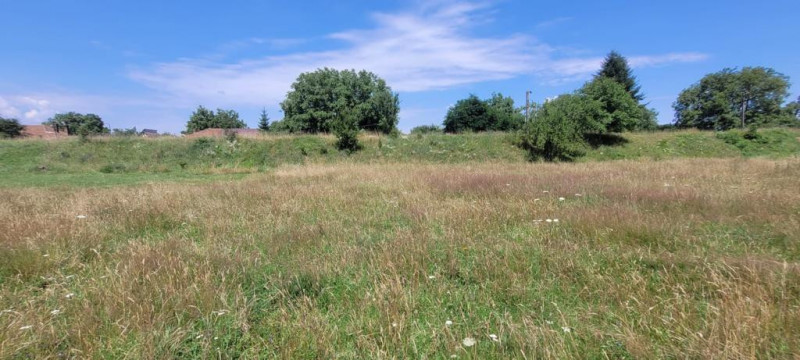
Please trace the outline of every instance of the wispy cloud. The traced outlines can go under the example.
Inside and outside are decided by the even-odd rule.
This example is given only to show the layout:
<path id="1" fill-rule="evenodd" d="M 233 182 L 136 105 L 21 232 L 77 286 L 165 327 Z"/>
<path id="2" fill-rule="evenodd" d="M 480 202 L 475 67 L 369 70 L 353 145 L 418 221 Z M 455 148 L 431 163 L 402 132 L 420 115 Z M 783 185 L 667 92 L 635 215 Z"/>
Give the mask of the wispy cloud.
<path id="1" fill-rule="evenodd" d="M 470 34 L 471 28 L 483 22 L 492 21 L 492 12 L 489 3 L 436 1 L 405 12 L 373 14 L 374 28 L 348 30 L 327 35 L 328 39 L 342 42 L 341 48 L 325 51 L 299 52 L 282 55 L 232 61 L 206 57 L 154 64 L 129 71 L 130 78 L 157 90 L 194 103 L 210 101 L 215 103 L 257 105 L 281 102 L 298 74 L 324 67 L 343 69 L 367 69 L 386 79 L 393 89 L 400 92 L 415 92 L 445 89 L 467 84 L 507 79 L 527 74 L 539 75 L 545 82 L 576 81 L 599 69 L 602 57 L 583 58 L 560 54 L 557 48 L 544 44 L 529 36 L 514 34 L 497 37 L 477 37 Z M 655 66 L 671 63 L 703 60 L 707 55 L 694 53 L 630 57 L 633 67 Z M 263 42 L 258 38 L 227 44 L 228 49 Z M 539 25 L 546 26 L 571 19 L 559 18 Z"/>
<path id="2" fill-rule="evenodd" d="M 574 18 L 572 17 L 559 17 L 557 18 L 556 18 L 540 22 L 536 26 L 537 29 L 545 29 L 557 26 L 570 21 L 574 20 Z"/>
<path id="3" fill-rule="evenodd" d="M 442 90 L 483 82 L 510 79 L 522 76 L 532 76 L 547 84 L 583 81 L 597 71 L 603 59 L 592 49 L 568 49 L 541 42 L 529 35 L 509 33 L 492 36 L 477 36 L 473 30 L 495 20 L 495 10 L 490 2 L 466 2 L 447 0 L 418 1 L 412 8 L 399 12 L 370 14 L 374 26 L 361 29 L 348 29 L 309 39 L 287 39 L 247 38 L 210 47 L 210 54 L 130 67 L 126 74 L 128 78 L 147 87 L 145 92 L 124 97 L 84 94 L 69 91 L 33 92 L 26 94 L 0 94 L 0 115 L 18 118 L 25 123 L 38 123 L 61 111 L 97 112 L 112 123 L 133 124 L 174 131 L 180 128 L 191 109 L 200 104 L 213 107 L 269 107 L 273 112 L 300 73 L 326 67 L 341 69 L 367 69 L 386 79 L 395 91 L 403 93 Z M 670 53 L 628 57 L 634 69 L 705 60 L 709 55 L 698 53 Z M 412 104 L 401 113 L 401 119 L 438 119 L 445 109 L 417 108 Z M 540 29 L 573 20 L 565 16 L 537 24 Z M 311 43 L 326 42 L 324 51 L 307 51 Z M 151 57 L 130 51 L 124 56 L 142 61 Z M 93 47 L 106 50 L 108 44 L 92 40 Z M 271 55 L 243 57 L 260 51 Z"/>

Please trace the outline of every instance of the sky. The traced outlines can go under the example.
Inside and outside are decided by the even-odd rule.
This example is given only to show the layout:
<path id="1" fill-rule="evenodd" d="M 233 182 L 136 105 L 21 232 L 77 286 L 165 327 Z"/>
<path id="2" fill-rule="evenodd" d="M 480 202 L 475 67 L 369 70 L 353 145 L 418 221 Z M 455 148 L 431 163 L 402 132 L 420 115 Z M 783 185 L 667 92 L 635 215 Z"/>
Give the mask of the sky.
<path id="1" fill-rule="evenodd" d="M 250 127 L 256 127 L 261 110 L 265 108 L 273 121 L 283 118 L 279 105 L 299 74 L 321 68 L 368 70 L 385 79 L 401 101 L 399 128 L 405 132 L 418 125 L 441 124 L 449 106 L 473 93 L 483 99 L 500 92 L 522 106 L 528 89 L 534 102 L 576 90 L 596 73 L 605 55 L 613 49 L 627 57 L 649 105 L 659 113 L 659 123 L 673 122 L 672 104 L 680 92 L 707 74 L 727 68 L 765 65 L 800 82 L 800 49 L 798 45 L 800 0 L 655 1 L 587 0 L 553 2 L 535 1 L 460 1 L 452 0 L 406 1 L 223 1 L 0 0 L 4 22 L 0 36 L 0 116 L 14 118 L 25 124 L 38 124 L 58 113 L 71 111 L 99 114 L 109 128 L 148 128 L 178 134 L 196 107 L 235 109 Z M 800 86 L 792 85 L 790 100 L 800 96 Z"/>

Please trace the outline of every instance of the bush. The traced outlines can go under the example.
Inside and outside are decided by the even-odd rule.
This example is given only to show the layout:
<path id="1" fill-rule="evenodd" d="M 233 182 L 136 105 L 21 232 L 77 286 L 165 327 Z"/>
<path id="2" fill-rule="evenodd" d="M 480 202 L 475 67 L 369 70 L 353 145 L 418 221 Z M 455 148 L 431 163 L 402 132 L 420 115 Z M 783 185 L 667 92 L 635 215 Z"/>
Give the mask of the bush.
<path id="1" fill-rule="evenodd" d="M 22 131 L 24 127 L 15 119 L 7 119 L 0 117 L 0 138 L 13 138 L 21 136 Z"/>
<path id="2" fill-rule="evenodd" d="M 411 129 L 410 134 L 420 134 L 441 133 L 443 132 L 442 128 L 436 125 L 421 125 L 423 126 L 418 126 Z"/>
<path id="3" fill-rule="evenodd" d="M 788 131 L 781 129 L 764 130 L 758 131 L 755 126 L 752 126 L 746 131 L 736 129 L 717 133 L 716 137 L 726 143 L 734 146 L 740 150 L 744 156 L 777 155 L 792 155 L 800 154 L 800 144 L 794 134 Z"/>
<path id="4" fill-rule="evenodd" d="M 337 138 L 337 148 L 351 153 L 360 150 L 361 146 L 358 141 L 359 125 L 357 117 L 352 112 L 346 111 L 342 111 L 337 118 L 332 124 L 332 129 Z"/>
<path id="5" fill-rule="evenodd" d="M 601 118 L 602 109 L 598 102 L 583 95 L 563 95 L 545 104 L 543 108 L 535 114 L 534 119 L 525 126 L 520 137 L 518 145 L 527 151 L 530 159 L 535 160 L 543 159 L 547 161 L 571 161 L 585 154 L 589 146 L 585 139 L 585 135 L 589 133 L 601 133 L 605 131 Z"/>

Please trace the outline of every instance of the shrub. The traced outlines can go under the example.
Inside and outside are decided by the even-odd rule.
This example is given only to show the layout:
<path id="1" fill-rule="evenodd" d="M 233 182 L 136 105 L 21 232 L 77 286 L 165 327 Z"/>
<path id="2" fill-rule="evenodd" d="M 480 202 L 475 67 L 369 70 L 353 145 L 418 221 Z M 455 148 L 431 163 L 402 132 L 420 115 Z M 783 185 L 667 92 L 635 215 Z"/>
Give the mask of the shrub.
<path id="1" fill-rule="evenodd" d="M 717 133 L 716 137 L 727 143 L 736 147 L 746 156 L 775 155 L 791 155 L 800 153 L 800 144 L 794 134 L 788 131 L 781 129 L 764 130 L 758 131 L 755 126 L 752 126 L 746 131 L 735 129 Z"/>
<path id="2" fill-rule="evenodd" d="M 21 136 L 21 133 L 24 127 L 15 119 L 7 119 L 0 117 L 0 138 L 12 138 Z"/>
<path id="3" fill-rule="evenodd" d="M 586 133 L 601 133 L 605 131 L 601 118 L 603 110 L 598 102 L 583 95 L 564 95 L 545 104 L 543 108 L 535 114 L 534 119 L 525 126 L 519 140 L 519 146 L 526 150 L 531 160 L 543 159 L 547 161 L 571 161 L 576 158 L 584 155 L 588 147 L 585 137 Z"/>
<path id="4" fill-rule="evenodd" d="M 436 125 L 421 125 L 423 126 L 418 126 L 413 128 L 410 130 L 410 134 L 424 134 L 437 133 L 441 133 L 443 132 L 442 128 Z"/>
<path id="5" fill-rule="evenodd" d="M 359 125 L 357 117 L 350 111 L 341 111 L 338 115 L 336 120 L 332 124 L 332 129 L 337 138 L 337 148 L 351 153 L 360 150 L 361 146 L 358 141 Z"/>

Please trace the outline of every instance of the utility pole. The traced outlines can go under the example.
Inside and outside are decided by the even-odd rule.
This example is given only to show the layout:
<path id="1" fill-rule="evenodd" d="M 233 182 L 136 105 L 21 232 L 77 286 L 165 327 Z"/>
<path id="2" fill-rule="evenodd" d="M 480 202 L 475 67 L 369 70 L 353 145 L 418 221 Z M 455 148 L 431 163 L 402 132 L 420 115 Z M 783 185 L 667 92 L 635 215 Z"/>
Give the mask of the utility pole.
<path id="1" fill-rule="evenodd" d="M 532 92 L 529 90 L 527 90 L 526 93 L 526 102 L 525 119 L 527 123 L 529 121 L 530 109 L 530 96 Z"/>

